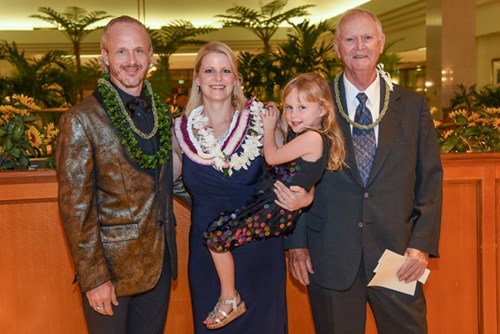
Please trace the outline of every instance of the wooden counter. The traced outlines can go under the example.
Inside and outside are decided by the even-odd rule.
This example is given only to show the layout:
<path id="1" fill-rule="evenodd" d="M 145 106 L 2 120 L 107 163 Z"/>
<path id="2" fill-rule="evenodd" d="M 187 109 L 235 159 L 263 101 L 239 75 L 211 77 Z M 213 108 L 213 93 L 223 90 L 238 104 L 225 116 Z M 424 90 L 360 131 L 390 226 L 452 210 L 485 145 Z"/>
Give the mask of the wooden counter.
<path id="1" fill-rule="evenodd" d="M 499 320 L 500 290 L 500 256 L 498 246 L 500 219 L 500 153 L 486 154 L 450 154 L 441 156 L 445 173 L 443 219 L 440 248 L 441 258 L 430 262 L 431 275 L 425 286 L 428 308 L 429 334 L 454 333 L 497 333 L 500 328 Z M 54 171 L 27 171 L 23 172 L 0 172 L 0 333 L 15 334 L 49 333 L 54 334 L 85 334 L 86 330 L 78 287 L 72 284 L 74 272 L 58 215 L 57 200 L 57 184 Z M 187 241 L 189 226 L 189 210 L 180 203 L 174 203 L 178 224 L 177 232 L 179 252 L 179 279 L 173 284 L 166 333 L 173 334 L 192 334 L 189 290 L 187 282 Z M 287 285 L 290 334 L 314 333 L 307 295 L 289 279 Z M 367 333 L 375 333 L 373 322 L 370 317 Z"/>

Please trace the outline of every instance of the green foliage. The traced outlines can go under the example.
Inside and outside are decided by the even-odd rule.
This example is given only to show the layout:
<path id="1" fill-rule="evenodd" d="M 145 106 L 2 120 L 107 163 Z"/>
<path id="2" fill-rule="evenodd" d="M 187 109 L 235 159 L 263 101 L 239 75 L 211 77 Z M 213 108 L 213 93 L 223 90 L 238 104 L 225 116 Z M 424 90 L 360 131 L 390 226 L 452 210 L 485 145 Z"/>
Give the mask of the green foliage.
<path id="1" fill-rule="evenodd" d="M 488 106 L 497 108 L 500 107 L 500 85 L 487 85 L 482 88 L 479 92 L 477 98 L 480 105 Z"/>
<path id="2" fill-rule="evenodd" d="M 489 85 L 483 86 L 478 92 L 476 85 L 477 84 L 471 85 L 468 89 L 462 84 L 457 85 L 458 89 L 454 94 L 450 101 L 451 107 L 455 109 L 458 108 L 464 108 L 468 110 L 472 110 L 484 107 L 484 106 L 497 108 L 500 107 L 500 85 Z"/>
<path id="3" fill-rule="evenodd" d="M 395 53 L 393 53 L 389 52 L 390 48 L 395 44 L 400 41 L 402 40 L 400 39 L 401 40 L 397 40 L 385 43 L 383 52 L 382 53 L 379 58 L 378 62 L 384 64 L 384 70 L 390 74 L 394 74 L 397 70 L 397 66 L 401 60 L 401 57 Z"/>
<path id="4" fill-rule="evenodd" d="M 155 92 L 160 95 L 163 101 L 170 93 L 170 71 L 169 62 L 170 56 L 183 46 L 188 45 L 203 45 L 207 41 L 195 38 L 196 36 L 207 34 L 216 30 L 216 29 L 209 26 L 195 27 L 191 22 L 183 20 L 176 20 L 168 25 L 162 27 L 158 30 L 148 30 L 151 37 L 154 51 L 159 57 L 156 70 L 149 79 Z"/>
<path id="5" fill-rule="evenodd" d="M 0 45 L 0 59 L 7 61 L 12 65 L 13 71 L 8 75 L 1 78 L 2 84 L 1 98 L 16 94 L 23 94 L 34 98 L 37 103 L 46 108 L 59 107 L 68 102 L 65 90 L 69 88 L 66 84 L 72 76 L 67 75 L 69 74 L 72 62 L 63 51 L 57 50 L 51 50 L 39 58 L 26 58 L 23 51 L 19 51 L 15 42 L 9 43 L 3 41 Z"/>
<path id="6" fill-rule="evenodd" d="M 104 69 L 102 68 L 100 60 L 96 58 L 93 58 L 86 62 L 82 67 L 82 74 L 81 74 L 84 87 L 88 90 L 93 90 L 97 87 L 97 83 L 98 79 L 104 74 Z"/>
<path id="7" fill-rule="evenodd" d="M 280 91 L 295 74 L 306 72 L 319 72 L 326 78 L 330 78 L 332 73 L 338 72 L 342 65 L 335 57 L 333 45 L 333 24 L 329 21 L 324 21 L 314 25 L 306 20 L 298 24 L 293 24 L 289 32 L 287 41 L 279 45 L 276 52 L 268 53 L 263 51 L 256 54 L 245 52 L 241 53 L 238 59 L 240 72 L 242 74 L 245 91 L 264 100 L 276 100 L 280 98 Z"/>
<path id="8" fill-rule="evenodd" d="M 66 8 L 64 12 L 58 12 L 49 7 L 39 7 L 37 11 L 46 15 L 34 14 L 29 17 L 41 19 L 54 25 L 64 33 L 72 43 L 79 43 L 93 31 L 102 27 L 96 26 L 92 28 L 88 27 L 104 19 L 112 17 L 104 11 L 95 11 L 89 12 L 81 7 L 71 6 Z"/>
<path id="9" fill-rule="evenodd" d="M 315 6 L 313 5 L 302 5 L 283 12 L 284 8 L 287 4 L 288 0 L 275 0 L 265 4 L 259 1 L 260 11 L 253 10 L 247 7 L 235 5 L 227 10 L 225 15 L 217 15 L 216 17 L 220 18 L 225 27 L 242 27 L 251 31 L 263 42 L 264 52 L 267 53 L 271 51 L 270 41 L 273 36 L 281 25 L 286 22 L 291 23 L 291 19 L 303 17 L 309 15 L 307 9 Z"/>
<path id="10" fill-rule="evenodd" d="M 97 79 L 102 71 L 101 67 L 97 60 L 90 61 L 82 67 L 80 76 L 77 73 L 75 61 L 64 52 L 60 50 L 51 50 L 40 57 L 33 58 L 25 57 L 24 52 L 19 50 L 15 42 L 9 43 L 4 41 L 0 43 L 0 60 L 4 60 L 12 65 L 12 71 L 6 75 L 0 78 L 0 99 L 17 94 L 21 94 L 32 97 L 37 104 L 44 108 L 56 108 L 74 105 L 79 101 L 78 97 L 79 91 L 82 87 L 88 87 L 91 91 L 96 85 Z"/>
<path id="11" fill-rule="evenodd" d="M 49 7 L 39 7 L 38 11 L 45 15 L 35 14 L 29 17 L 41 19 L 54 25 L 59 29 L 61 29 L 64 34 L 71 42 L 76 64 L 76 74 L 81 83 L 85 80 L 79 77 L 82 75 L 82 68 L 80 54 L 81 42 L 93 31 L 103 27 L 95 26 L 91 28 L 89 27 L 104 19 L 112 17 L 104 11 L 93 11 L 89 12 L 81 7 L 71 6 L 66 8 L 64 12 L 58 12 Z M 80 85 L 78 93 L 79 97 L 78 102 L 83 98 L 83 89 Z"/>
<path id="12" fill-rule="evenodd" d="M 263 52 L 256 54 L 252 54 L 244 51 L 239 57 L 239 66 L 243 79 L 245 90 L 248 94 L 254 95 L 266 100 L 274 99 L 278 95 L 284 77 L 288 77 L 290 73 L 281 71 L 279 63 L 279 59 L 272 51 L 270 41 L 281 25 L 286 22 L 292 25 L 292 19 L 303 17 L 309 15 L 307 9 L 315 5 L 304 5 L 296 7 L 286 11 L 283 10 L 287 4 L 288 0 L 277 0 L 264 4 L 259 0 L 260 11 L 251 9 L 247 7 L 236 5 L 227 10 L 225 15 L 217 15 L 216 17 L 220 18 L 225 27 L 242 27 L 254 33 L 263 42 Z"/>
<path id="13" fill-rule="evenodd" d="M 500 151 L 500 87 L 489 85 L 485 86 L 478 92 L 475 84 L 467 89 L 464 85 L 460 84 L 458 88 L 450 102 L 453 108 L 448 114 L 444 122 L 435 120 L 437 136 L 443 153 L 456 152 L 496 152 Z M 431 110 L 436 114 L 437 107 Z"/>
<path id="14" fill-rule="evenodd" d="M 279 98 L 280 92 L 287 82 L 296 74 L 306 72 L 317 72 L 321 74 L 328 80 L 333 80 L 336 74 L 343 69 L 343 64 L 336 56 L 333 46 L 335 31 L 335 24 L 329 20 L 320 22 L 312 25 L 308 19 L 296 24 L 291 21 L 291 16 L 284 20 L 293 26 L 288 32 L 286 41 L 278 45 L 276 51 L 271 51 L 265 39 L 255 32 L 264 42 L 264 50 L 259 53 L 242 52 L 239 57 L 239 68 L 243 78 L 245 91 L 263 100 L 275 100 Z M 234 15 L 232 25 L 242 26 L 251 30 L 264 21 L 255 19 L 258 13 L 249 9 L 242 10 L 246 7 L 235 6 L 231 10 L 243 16 L 247 14 L 248 18 L 241 18 L 241 23 L 237 20 L 238 16 Z M 387 51 L 398 41 L 387 43 L 380 58 L 380 62 L 384 63 L 387 72 L 395 71 L 400 57 Z M 283 6 L 287 1 L 275 1 L 268 5 Z M 257 22 L 251 26 L 250 22 Z M 221 17 L 230 17 L 226 15 Z"/>
<path id="15" fill-rule="evenodd" d="M 476 90 L 476 86 L 475 84 L 467 88 L 462 84 L 458 84 L 458 91 L 456 91 L 450 100 L 451 108 L 464 108 L 468 110 L 478 107 L 478 94 Z"/>
<path id="16" fill-rule="evenodd" d="M 216 29 L 209 26 L 194 27 L 191 22 L 184 20 L 175 20 L 169 24 L 161 27 L 159 30 L 149 30 L 153 45 L 154 50 L 160 57 L 164 56 L 168 57 L 175 53 L 180 47 L 187 45 L 201 45 L 206 43 L 207 41 L 195 38 L 197 36 L 207 34 L 216 30 Z"/>
<path id="17" fill-rule="evenodd" d="M 243 85 L 245 93 L 249 95 L 258 97 L 263 100 L 273 100 L 279 93 L 279 84 L 275 83 L 276 73 L 280 70 L 274 63 L 274 56 L 263 52 L 255 54 L 248 52 L 243 52 L 238 56 L 239 70 L 242 77 Z"/>
<path id="18" fill-rule="evenodd" d="M 331 21 L 323 21 L 315 25 L 311 24 L 309 20 L 305 20 L 298 24 L 292 24 L 292 28 L 287 35 L 289 40 L 279 45 L 276 55 L 276 62 L 280 69 L 278 77 L 281 88 L 296 74 L 307 72 L 317 72 L 321 74 L 325 77 L 329 76 L 334 67 L 341 68 L 341 64 L 335 57 L 335 52 L 333 46 L 333 36 L 334 26 Z"/>
<path id="19" fill-rule="evenodd" d="M 33 99 L 20 95 L 14 95 L 6 99 L 6 103 L 0 106 L 0 170 L 11 169 L 27 169 L 29 166 L 29 157 L 47 156 L 55 143 L 58 131 L 52 122 L 44 125 L 40 117 L 32 113 L 40 108 L 34 103 Z"/>

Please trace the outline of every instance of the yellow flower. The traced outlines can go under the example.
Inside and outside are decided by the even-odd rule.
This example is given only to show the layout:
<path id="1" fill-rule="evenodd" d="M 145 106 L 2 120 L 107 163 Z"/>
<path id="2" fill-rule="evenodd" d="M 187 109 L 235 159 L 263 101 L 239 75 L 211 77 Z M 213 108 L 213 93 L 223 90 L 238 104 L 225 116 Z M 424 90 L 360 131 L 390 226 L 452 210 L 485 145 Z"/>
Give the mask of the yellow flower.
<path id="1" fill-rule="evenodd" d="M 480 114 L 476 112 L 472 112 L 470 116 L 469 118 L 468 116 L 468 122 L 477 122 L 481 119 L 481 115 Z"/>
<path id="2" fill-rule="evenodd" d="M 34 103 L 34 99 L 30 97 L 28 97 L 22 94 L 20 95 L 14 94 L 12 98 L 18 100 L 21 104 L 32 110 L 38 110 L 41 108 Z"/>
<path id="3" fill-rule="evenodd" d="M 500 115 L 500 108 L 485 108 L 486 113 L 491 114 L 489 115 L 493 115 L 497 114 Z"/>
<path id="4" fill-rule="evenodd" d="M 179 112 L 180 110 L 180 108 L 178 106 L 172 105 L 171 104 L 170 109 L 171 114 L 175 114 Z"/>
<path id="5" fill-rule="evenodd" d="M 433 119 L 434 125 L 435 129 L 436 128 L 442 125 L 442 121 L 437 120 Z"/>
<path id="6" fill-rule="evenodd" d="M 9 105 L 1 105 L 0 108 L 0 113 L 7 114 L 13 113 L 17 114 L 21 111 L 19 110 L 13 106 Z"/>
<path id="7" fill-rule="evenodd" d="M 46 133 L 46 138 L 45 143 L 48 144 L 55 140 L 58 134 L 58 128 L 57 130 L 53 122 L 49 122 L 44 129 L 45 135 Z"/>
<path id="8" fill-rule="evenodd" d="M 39 148 L 42 143 L 42 137 L 40 133 L 36 127 L 32 126 L 31 125 L 29 129 L 27 132 L 28 138 L 30 145 L 34 148 Z"/>
<path id="9" fill-rule="evenodd" d="M 446 139 L 452 135 L 454 131 L 453 130 L 449 130 L 445 132 L 443 136 L 444 139 Z"/>
<path id="10" fill-rule="evenodd" d="M 3 113 L 6 117 L 14 115 L 14 114 L 18 114 L 22 116 L 27 116 L 29 113 L 29 111 L 25 109 L 20 109 L 15 107 L 11 105 L 4 105 L 0 106 L 0 113 Z"/>
<path id="11" fill-rule="evenodd" d="M 467 110 L 463 109 L 461 109 L 459 110 L 453 111 L 448 114 L 451 119 L 454 119 L 459 116 L 463 116 L 463 117 L 467 118 Z"/>
<path id="12" fill-rule="evenodd" d="M 495 120 L 494 119 L 493 126 L 498 130 L 500 130 L 500 118 Z"/>
<path id="13" fill-rule="evenodd" d="M 47 123 L 46 127 L 46 131 L 47 133 L 51 132 L 55 130 L 55 126 L 53 122 L 48 122 L 50 123 Z"/>
<path id="14" fill-rule="evenodd" d="M 486 118 L 482 118 L 481 120 L 480 118 L 480 122 L 481 122 L 483 126 L 487 126 L 491 124 L 491 119 Z"/>
<path id="15" fill-rule="evenodd" d="M 438 112 L 438 108 L 434 106 L 433 105 L 430 109 L 431 116 L 432 115 L 433 115 L 437 113 Z"/>

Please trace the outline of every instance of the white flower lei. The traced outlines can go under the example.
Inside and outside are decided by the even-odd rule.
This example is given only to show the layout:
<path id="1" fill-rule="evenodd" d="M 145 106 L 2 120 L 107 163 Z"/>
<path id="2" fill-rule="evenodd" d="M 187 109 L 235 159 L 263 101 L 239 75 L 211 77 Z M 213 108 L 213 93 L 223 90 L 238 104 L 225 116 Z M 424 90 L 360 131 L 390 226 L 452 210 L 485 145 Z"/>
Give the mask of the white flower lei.
<path id="1" fill-rule="evenodd" d="M 179 140 L 183 153 L 187 154 L 192 160 L 198 163 L 206 165 L 212 165 L 213 168 L 222 172 L 226 175 L 231 176 L 234 170 L 247 169 L 253 159 L 261 155 L 261 148 L 263 145 L 263 123 L 260 114 L 264 108 L 263 104 L 252 99 L 250 100 L 242 114 L 238 111 L 235 112 L 231 123 L 225 134 L 219 139 L 215 138 L 212 127 L 208 123 L 208 118 L 203 115 L 203 106 L 199 106 L 192 111 L 187 119 L 187 131 L 189 139 L 196 151 L 196 156 L 192 154 L 187 144 Z M 243 134 L 238 135 L 239 130 L 246 128 L 245 116 L 250 117 L 248 128 L 241 146 L 243 150 L 240 155 L 236 152 Z M 178 128 L 180 121 L 176 126 L 176 131 L 178 140 L 182 130 Z M 197 135 L 195 135 L 193 130 L 197 130 Z M 238 125 L 238 118 L 240 121 Z"/>
<path id="2" fill-rule="evenodd" d="M 199 156 L 205 159 L 213 159 L 222 152 L 222 146 L 234 129 L 238 117 L 239 111 L 236 111 L 233 116 L 231 123 L 229 127 L 221 138 L 215 139 L 213 128 L 208 124 L 209 118 L 203 114 L 204 105 L 202 105 L 192 110 L 187 120 L 187 131 L 192 142 Z M 193 130 L 197 130 L 197 135 L 195 135 Z"/>

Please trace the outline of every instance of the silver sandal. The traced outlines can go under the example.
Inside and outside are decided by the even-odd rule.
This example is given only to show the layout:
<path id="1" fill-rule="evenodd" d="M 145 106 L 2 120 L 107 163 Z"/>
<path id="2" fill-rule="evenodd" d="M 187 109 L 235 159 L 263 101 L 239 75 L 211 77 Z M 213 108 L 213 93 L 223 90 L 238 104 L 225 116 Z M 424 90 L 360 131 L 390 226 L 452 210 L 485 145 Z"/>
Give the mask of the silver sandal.
<path id="1" fill-rule="evenodd" d="M 209 313 L 209 317 L 215 321 L 205 326 L 209 329 L 217 329 L 225 326 L 246 312 L 246 306 L 244 301 L 240 297 L 240 301 L 241 302 L 237 303 L 237 299 L 241 296 L 236 292 L 235 298 L 225 300 L 219 299 L 213 310 Z M 232 308 L 230 312 L 228 313 L 224 311 L 220 308 L 222 304 L 231 305 Z M 216 316 L 219 314 L 223 316 L 222 320 Z"/>

